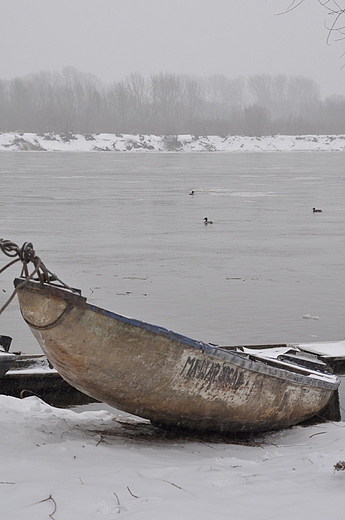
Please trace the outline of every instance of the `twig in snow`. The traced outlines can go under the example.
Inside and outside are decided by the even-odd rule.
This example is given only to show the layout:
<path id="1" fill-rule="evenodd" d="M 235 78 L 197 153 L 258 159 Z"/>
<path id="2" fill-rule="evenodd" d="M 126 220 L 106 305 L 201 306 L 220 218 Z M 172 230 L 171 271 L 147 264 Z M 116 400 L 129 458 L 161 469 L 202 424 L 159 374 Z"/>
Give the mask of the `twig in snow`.
<path id="1" fill-rule="evenodd" d="M 139 498 L 139 497 L 133 494 L 128 486 L 127 487 L 128 492 L 129 490 L 130 495 L 134 497 L 135 498 Z"/>
<path id="2" fill-rule="evenodd" d="M 57 504 L 51 494 L 49 497 L 38 502 L 36 503 L 42 503 L 47 501 L 52 500 L 52 501 L 54 505 L 54 509 L 52 513 L 50 514 L 49 515 L 50 518 L 52 518 L 52 520 L 54 520 L 53 516 L 55 513 L 57 509 Z"/>
<path id="3" fill-rule="evenodd" d="M 106 442 L 105 440 L 105 436 L 100 433 L 99 432 L 100 438 L 101 439 L 97 442 L 96 447 L 102 442 Z"/>
<path id="4" fill-rule="evenodd" d="M 122 512 L 121 511 L 121 506 L 120 501 L 118 496 L 114 491 L 113 493 L 115 496 L 117 500 L 118 508 L 118 513 Z"/>
<path id="5" fill-rule="evenodd" d="M 181 490 L 185 490 L 183 488 L 179 486 L 174 483 L 163 479 L 163 483 L 164 482 L 168 483 L 176 487 Z"/>

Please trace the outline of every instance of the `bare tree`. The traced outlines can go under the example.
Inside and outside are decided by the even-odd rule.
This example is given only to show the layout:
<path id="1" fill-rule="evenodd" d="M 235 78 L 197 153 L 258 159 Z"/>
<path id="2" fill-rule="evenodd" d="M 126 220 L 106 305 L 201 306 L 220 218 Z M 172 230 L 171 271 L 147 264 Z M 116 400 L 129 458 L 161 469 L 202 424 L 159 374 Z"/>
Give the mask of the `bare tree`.
<path id="1" fill-rule="evenodd" d="M 107 115 L 106 119 L 108 128 L 110 132 L 119 133 L 130 133 L 130 125 L 129 121 L 130 117 L 130 96 L 124 81 L 119 81 L 110 86 L 106 91 L 105 96 L 105 103 L 107 107 Z"/>
<path id="2" fill-rule="evenodd" d="M 175 74 L 167 73 L 159 73 L 161 74 L 151 76 L 151 92 L 152 104 L 154 108 L 154 113 L 157 124 L 157 129 L 159 134 L 173 134 L 178 133 L 178 123 L 180 119 L 182 110 L 182 104 L 183 88 L 181 78 Z"/>
<path id="3" fill-rule="evenodd" d="M 299 76 L 292 76 L 288 82 L 288 95 L 290 107 L 290 115 L 293 115 L 294 117 L 301 116 L 307 119 L 311 119 L 315 114 L 320 101 L 320 89 L 317 83 L 312 79 Z"/>
<path id="4" fill-rule="evenodd" d="M 322 113 L 320 119 L 320 133 L 339 134 L 345 134 L 345 96 L 334 95 L 327 98 L 324 102 L 322 108 Z"/>
<path id="5" fill-rule="evenodd" d="M 265 74 L 258 75 L 253 75 L 248 78 L 247 84 L 248 92 L 252 95 L 253 99 L 255 105 L 259 105 L 267 108 L 270 106 L 272 98 L 272 87 L 273 85 L 272 76 Z"/>
<path id="6" fill-rule="evenodd" d="M 185 108 L 184 113 L 184 121 L 187 129 L 182 132 L 185 133 L 190 133 L 194 134 L 198 133 L 198 120 L 200 119 L 202 108 L 204 102 L 203 93 L 203 88 L 200 80 L 194 76 L 189 75 L 184 78 L 183 87 L 183 96 Z"/>
<path id="7" fill-rule="evenodd" d="M 10 83 L 10 100 L 12 112 L 12 123 L 15 130 L 32 131 L 30 117 L 32 112 L 33 94 L 32 85 L 24 78 L 14 78 Z"/>
<path id="8" fill-rule="evenodd" d="M 10 128 L 10 117 L 9 105 L 10 107 L 9 98 L 9 81 L 5 80 L 0 80 L 0 130 L 5 131 Z"/>
<path id="9" fill-rule="evenodd" d="M 205 84 L 206 98 L 210 106 L 210 108 L 213 112 L 212 117 L 216 118 L 224 116 L 225 113 L 230 113 L 235 108 L 242 108 L 244 101 L 244 78 L 240 76 L 233 79 L 230 79 L 223 75 L 218 74 L 209 77 L 205 79 Z"/>
<path id="10" fill-rule="evenodd" d="M 256 104 L 246 107 L 243 111 L 243 134 L 250 136 L 261 136 L 266 135 L 270 133 L 270 113 L 267 107 L 261 106 Z"/>
<path id="11" fill-rule="evenodd" d="M 129 119 L 132 126 L 132 133 L 144 133 L 144 124 L 147 119 L 148 99 L 148 87 L 146 79 L 138 72 L 133 72 L 126 78 L 125 85 L 128 93 L 129 101 Z"/>

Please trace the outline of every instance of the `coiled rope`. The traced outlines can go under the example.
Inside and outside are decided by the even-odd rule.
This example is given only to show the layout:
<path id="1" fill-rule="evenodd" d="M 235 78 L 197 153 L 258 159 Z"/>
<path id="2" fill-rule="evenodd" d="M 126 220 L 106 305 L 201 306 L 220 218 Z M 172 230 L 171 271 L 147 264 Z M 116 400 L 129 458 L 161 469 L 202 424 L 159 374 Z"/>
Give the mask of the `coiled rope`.
<path id="1" fill-rule="evenodd" d="M 22 247 L 9 240 L 0 239 L 0 249 L 6 256 L 14 259 L 0 269 L 0 274 L 16 263 L 20 261 L 22 262 L 22 269 L 20 277 L 25 279 L 16 287 L 11 295 L 4 305 L 0 309 L 0 316 L 11 302 L 15 296 L 18 290 L 24 286 L 37 275 L 37 278 L 41 284 L 46 283 L 50 284 L 55 281 L 57 281 L 65 288 L 80 294 L 79 290 L 70 287 L 60 280 L 56 275 L 49 271 L 41 260 L 36 254 L 32 242 L 25 242 Z M 34 267 L 33 271 L 29 274 L 28 264 L 32 263 Z"/>

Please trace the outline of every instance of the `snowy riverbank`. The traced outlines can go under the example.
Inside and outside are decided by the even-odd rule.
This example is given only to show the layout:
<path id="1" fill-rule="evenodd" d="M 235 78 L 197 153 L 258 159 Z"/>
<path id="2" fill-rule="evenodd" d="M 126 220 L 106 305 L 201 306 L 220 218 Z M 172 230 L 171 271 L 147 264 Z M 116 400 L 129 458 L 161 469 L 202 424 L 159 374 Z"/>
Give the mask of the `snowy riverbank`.
<path id="1" fill-rule="evenodd" d="M 36 519 L 92 520 L 121 518 L 135 520 L 172 519 L 197 520 L 238 518 L 242 520 L 291 519 L 317 520 L 341 516 L 344 500 L 344 443 L 345 423 L 329 423 L 306 427 L 298 427 L 264 435 L 241 444 L 206 438 L 165 437 L 144 420 L 121 414 L 116 411 L 85 411 L 81 413 L 51 407 L 33 396 L 22 400 L 0 395 L 1 465 L 0 491 L 2 516 L 11 520 Z"/>
<path id="2" fill-rule="evenodd" d="M 207 136 L 197 137 L 189 135 L 166 136 L 120 134 L 74 134 L 70 133 L 60 134 L 48 133 L 44 134 L 8 132 L 0 134 L 0 151 L 57 151 L 80 152 L 100 151 L 115 152 L 255 152 L 270 151 L 274 152 L 301 151 L 345 151 L 345 135 L 318 135 L 290 136 L 279 135 L 258 137 L 240 136 Z"/>

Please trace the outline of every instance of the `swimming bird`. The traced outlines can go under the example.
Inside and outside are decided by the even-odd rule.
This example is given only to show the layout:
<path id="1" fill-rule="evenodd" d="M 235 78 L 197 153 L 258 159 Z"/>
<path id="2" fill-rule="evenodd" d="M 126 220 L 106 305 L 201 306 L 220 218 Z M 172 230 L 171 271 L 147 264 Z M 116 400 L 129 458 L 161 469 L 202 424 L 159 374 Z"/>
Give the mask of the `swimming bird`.
<path id="1" fill-rule="evenodd" d="M 194 195 L 195 193 L 195 191 L 193 190 L 188 194 L 190 195 Z"/>
<path id="2" fill-rule="evenodd" d="M 320 209 L 316 209 L 314 206 L 313 211 L 313 213 L 320 213 L 323 211 Z"/>
<path id="3" fill-rule="evenodd" d="M 207 219 L 209 218 L 207 217 L 204 218 L 204 223 L 205 225 L 209 224 L 213 224 L 213 222 Z"/>

